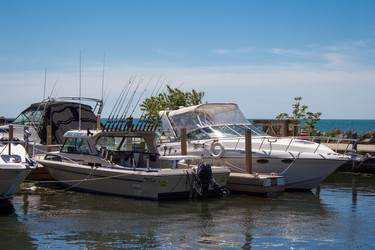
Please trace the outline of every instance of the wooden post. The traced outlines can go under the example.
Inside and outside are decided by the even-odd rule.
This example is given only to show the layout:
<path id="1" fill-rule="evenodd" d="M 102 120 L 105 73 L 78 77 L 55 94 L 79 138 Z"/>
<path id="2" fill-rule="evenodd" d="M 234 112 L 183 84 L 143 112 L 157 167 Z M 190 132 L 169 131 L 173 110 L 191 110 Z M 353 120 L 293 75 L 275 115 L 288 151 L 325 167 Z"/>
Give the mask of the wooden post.
<path id="1" fill-rule="evenodd" d="M 288 133 L 289 127 L 289 120 L 283 120 L 282 123 L 282 137 L 286 137 L 290 134 Z"/>
<path id="2" fill-rule="evenodd" d="M 11 155 L 11 144 L 13 140 L 13 125 L 9 125 L 9 133 L 8 131 L 9 139 L 8 137 L 9 142 L 8 147 L 8 154 Z"/>
<path id="3" fill-rule="evenodd" d="M 181 155 L 187 155 L 187 148 L 186 133 L 186 128 L 181 128 Z"/>
<path id="4" fill-rule="evenodd" d="M 51 125 L 48 125 L 47 128 L 47 152 L 50 152 L 51 151 L 52 137 L 52 129 Z"/>
<path id="5" fill-rule="evenodd" d="M 25 151 L 28 152 L 29 136 L 30 135 L 26 134 L 26 131 L 28 131 L 28 126 L 25 126 L 24 128 L 24 132 L 25 146 Z"/>
<path id="6" fill-rule="evenodd" d="M 246 129 L 245 132 L 245 147 L 246 163 L 246 167 L 247 173 L 251 174 L 252 172 L 252 146 L 251 133 L 251 129 Z"/>
<path id="7" fill-rule="evenodd" d="M 101 128 L 101 116 L 99 113 L 97 116 L 97 130 L 100 130 Z"/>

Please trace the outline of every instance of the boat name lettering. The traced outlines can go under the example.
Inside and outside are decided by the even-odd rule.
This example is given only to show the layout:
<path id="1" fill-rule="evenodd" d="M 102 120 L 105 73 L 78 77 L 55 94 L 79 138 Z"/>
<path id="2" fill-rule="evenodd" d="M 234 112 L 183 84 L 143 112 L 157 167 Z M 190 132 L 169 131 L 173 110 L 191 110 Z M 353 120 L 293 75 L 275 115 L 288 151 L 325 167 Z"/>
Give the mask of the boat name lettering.
<path id="1" fill-rule="evenodd" d="M 155 179 L 154 179 L 150 177 L 144 177 L 144 180 L 147 182 L 155 183 Z"/>
<path id="2" fill-rule="evenodd" d="M 85 134 L 87 133 L 75 132 L 68 132 L 67 135 L 69 137 L 79 137 L 87 135 Z"/>

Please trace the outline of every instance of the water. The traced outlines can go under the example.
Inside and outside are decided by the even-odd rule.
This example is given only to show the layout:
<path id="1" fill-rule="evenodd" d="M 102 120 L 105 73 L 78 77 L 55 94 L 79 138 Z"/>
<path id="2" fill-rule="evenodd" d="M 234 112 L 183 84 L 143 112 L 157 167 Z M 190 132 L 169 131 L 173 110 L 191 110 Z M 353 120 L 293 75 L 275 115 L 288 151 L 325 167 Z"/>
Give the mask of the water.
<path id="1" fill-rule="evenodd" d="M 265 197 L 232 194 L 228 196 L 203 201 L 189 200 L 162 202 L 144 201 L 58 190 L 39 187 L 35 190 L 20 192 L 13 200 L 14 214 L 0 217 L 0 249 L 159 249 L 260 249 L 264 248 L 287 249 L 371 249 L 375 248 L 374 230 L 375 218 L 373 211 L 375 204 L 375 175 L 369 175 L 337 172 L 322 183 L 321 187 L 310 192 L 288 192 Z"/>
<path id="2" fill-rule="evenodd" d="M 324 132 L 331 132 L 336 129 L 338 129 L 345 132 L 356 132 L 360 134 L 362 134 L 372 130 L 375 130 L 375 119 L 320 119 L 315 125 L 315 126 L 319 131 Z M 253 119 L 249 119 L 250 122 Z"/>
<path id="3" fill-rule="evenodd" d="M 321 131 L 322 132 L 331 132 L 335 129 L 339 129 L 345 132 L 351 131 L 354 132 L 361 133 L 359 134 L 365 133 L 372 130 L 375 130 L 375 120 L 373 119 L 369 120 L 363 119 L 323 119 L 319 121 L 316 124 L 317 129 Z"/>

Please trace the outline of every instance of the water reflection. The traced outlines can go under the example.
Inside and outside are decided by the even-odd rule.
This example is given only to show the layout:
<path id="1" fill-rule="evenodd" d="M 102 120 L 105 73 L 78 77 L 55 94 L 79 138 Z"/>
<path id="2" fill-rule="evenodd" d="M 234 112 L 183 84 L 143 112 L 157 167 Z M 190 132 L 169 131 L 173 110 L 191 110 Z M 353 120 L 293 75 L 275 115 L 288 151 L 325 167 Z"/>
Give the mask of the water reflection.
<path id="1" fill-rule="evenodd" d="M 0 201 L 0 249 L 34 249 L 37 247 L 34 243 L 34 239 L 30 237 L 27 228 L 25 228 L 23 222 L 18 220 L 20 219 L 15 212 L 15 208 L 11 201 L 6 200 L 6 201 Z"/>
<path id="2" fill-rule="evenodd" d="M 282 248 L 321 248 L 330 247 L 357 248 L 363 246 L 371 246 L 370 233 L 375 219 L 369 216 L 374 205 L 374 178 L 352 175 L 333 175 L 321 187 L 313 192 L 291 192 L 265 197 L 241 195 L 231 195 L 221 198 L 202 201 L 192 200 L 157 202 L 136 200 L 72 192 L 62 192 L 49 189 L 23 193 L 13 199 L 15 214 L 13 220 L 14 225 L 13 231 L 21 230 L 28 239 L 24 242 L 35 244 L 40 249 L 48 248 L 61 249 L 91 248 L 110 249 L 144 249 L 167 248 L 205 249 L 224 248 L 244 249 L 277 247 Z"/>
<path id="3" fill-rule="evenodd" d="M 15 210 L 13 204 L 8 200 L 0 200 L 0 217 L 3 216 L 8 216 L 14 214 Z"/>

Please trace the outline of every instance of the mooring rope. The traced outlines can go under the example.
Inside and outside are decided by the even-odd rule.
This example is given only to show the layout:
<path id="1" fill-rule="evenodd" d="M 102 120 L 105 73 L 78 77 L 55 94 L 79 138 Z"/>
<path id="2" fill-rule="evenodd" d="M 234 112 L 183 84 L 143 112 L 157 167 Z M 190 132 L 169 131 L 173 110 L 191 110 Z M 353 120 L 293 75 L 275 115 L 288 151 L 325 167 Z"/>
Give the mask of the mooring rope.
<path id="1" fill-rule="evenodd" d="M 293 158 L 293 160 L 289 165 L 283 172 L 279 173 L 279 175 L 283 175 L 295 162 L 298 157 L 299 159 L 299 157 L 302 152 L 299 152 L 297 156 Z"/>
<path id="2" fill-rule="evenodd" d="M 223 161 L 227 164 L 232 168 L 233 168 L 237 171 L 241 173 L 246 173 L 246 169 L 245 171 L 244 169 L 234 165 L 226 161 Z M 293 158 L 293 160 L 283 172 L 277 174 L 282 175 L 295 163 L 295 162 L 298 157 L 299 159 L 299 157 L 302 152 L 299 152 L 297 156 Z"/>

